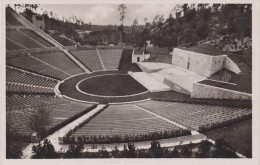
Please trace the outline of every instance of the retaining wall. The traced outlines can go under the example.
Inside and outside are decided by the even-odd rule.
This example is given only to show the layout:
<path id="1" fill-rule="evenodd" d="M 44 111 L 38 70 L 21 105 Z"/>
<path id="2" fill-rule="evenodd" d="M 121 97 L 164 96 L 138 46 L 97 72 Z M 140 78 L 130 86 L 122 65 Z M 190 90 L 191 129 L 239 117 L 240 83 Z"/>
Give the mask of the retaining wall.
<path id="1" fill-rule="evenodd" d="M 241 71 L 237 65 L 236 65 L 234 61 L 232 61 L 229 57 L 225 57 L 227 58 L 225 59 L 223 67 L 226 68 L 226 69 L 231 71 L 237 74 L 241 73 Z"/>
<path id="2" fill-rule="evenodd" d="M 192 98 L 203 98 L 220 99 L 228 99 L 245 100 L 251 100 L 252 98 L 252 94 L 245 93 L 231 90 L 217 87 L 207 85 L 198 83 L 194 83 L 193 86 L 193 91 L 191 95 Z"/>

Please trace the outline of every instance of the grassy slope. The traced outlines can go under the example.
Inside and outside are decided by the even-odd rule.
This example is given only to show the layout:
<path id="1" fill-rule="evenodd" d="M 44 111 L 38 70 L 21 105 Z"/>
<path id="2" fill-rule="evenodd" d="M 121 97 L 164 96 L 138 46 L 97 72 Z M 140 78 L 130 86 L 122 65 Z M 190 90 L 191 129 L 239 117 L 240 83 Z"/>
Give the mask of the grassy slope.
<path id="1" fill-rule="evenodd" d="M 213 131 L 204 132 L 205 135 L 209 138 L 215 140 L 221 138 L 222 138 L 230 144 L 236 151 L 245 155 L 248 157 L 251 155 L 252 155 L 252 120 L 249 120 L 242 122 L 220 129 L 212 130 Z"/>

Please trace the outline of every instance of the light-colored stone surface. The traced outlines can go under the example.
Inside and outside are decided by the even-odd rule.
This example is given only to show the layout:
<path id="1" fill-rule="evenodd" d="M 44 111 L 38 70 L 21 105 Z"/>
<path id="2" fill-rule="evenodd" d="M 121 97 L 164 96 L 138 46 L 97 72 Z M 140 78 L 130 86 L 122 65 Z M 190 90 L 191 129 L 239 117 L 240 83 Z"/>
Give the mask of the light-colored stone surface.
<path id="1" fill-rule="evenodd" d="M 186 68 L 187 70 L 189 58 L 191 52 L 186 51 L 181 49 L 176 48 L 173 50 L 172 63 L 174 65 L 179 66 L 183 68 Z"/>
<path id="2" fill-rule="evenodd" d="M 162 83 L 154 78 L 149 74 L 144 72 L 134 72 L 131 76 L 135 79 L 146 88 L 151 92 L 165 91 L 170 90 L 171 90 L 171 88 L 165 84 Z"/>
<path id="3" fill-rule="evenodd" d="M 180 67 L 176 67 L 172 68 L 164 69 L 158 72 L 157 73 L 164 77 L 166 79 L 170 82 L 173 84 L 171 85 L 176 85 L 182 88 L 183 88 L 191 93 L 192 93 L 193 85 L 193 83 L 206 79 L 206 77 L 182 68 Z"/>
<path id="4" fill-rule="evenodd" d="M 198 53 L 180 49 L 176 48 L 173 51 L 172 64 L 197 73 L 199 74 L 207 77 L 211 75 L 224 68 L 224 66 L 227 56 L 223 54 L 223 55 L 214 56 Z M 237 65 L 234 63 L 230 64 L 230 63 L 227 64 L 233 65 L 231 66 L 227 65 L 230 67 L 234 67 Z M 228 62 L 230 62 L 229 59 Z"/>
<path id="5" fill-rule="evenodd" d="M 150 75 L 158 81 L 162 83 L 164 83 L 164 77 L 156 72 L 154 73 L 150 73 Z"/>
<path id="6" fill-rule="evenodd" d="M 140 53 L 142 54 L 137 54 L 136 55 L 135 50 L 133 50 L 132 57 L 132 63 L 135 63 L 144 61 L 145 59 L 149 59 L 150 58 L 150 54 L 148 53 L 149 54 Z"/>
<path id="7" fill-rule="evenodd" d="M 168 68 L 175 67 L 174 65 L 165 63 L 157 62 L 138 62 L 137 65 L 144 71 L 149 73 L 159 71 L 159 70 Z"/>
<path id="8" fill-rule="evenodd" d="M 198 83 L 195 83 L 193 87 L 193 92 L 191 96 L 191 97 L 196 98 L 205 98 L 222 99 L 231 99 L 246 100 L 250 100 L 252 99 L 252 95 L 247 93 L 244 93 L 236 91 L 226 89 L 212 86 L 207 85 Z"/>
<path id="9" fill-rule="evenodd" d="M 211 75 L 217 72 L 223 68 L 226 57 L 226 55 L 221 55 L 217 56 L 213 56 L 212 61 L 212 65 L 210 75 Z"/>
<path id="10" fill-rule="evenodd" d="M 237 74 L 241 73 L 241 71 L 237 65 L 236 65 L 234 61 L 233 61 L 228 57 L 226 57 L 223 67 L 226 69 L 231 71 Z"/>

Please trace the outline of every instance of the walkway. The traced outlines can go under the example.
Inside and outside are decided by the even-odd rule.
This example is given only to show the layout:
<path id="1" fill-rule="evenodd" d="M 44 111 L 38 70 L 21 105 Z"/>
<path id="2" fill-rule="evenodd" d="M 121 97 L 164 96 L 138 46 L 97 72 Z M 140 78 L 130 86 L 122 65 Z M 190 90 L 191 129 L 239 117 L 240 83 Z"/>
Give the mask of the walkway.
<path id="1" fill-rule="evenodd" d="M 68 145 L 60 145 L 58 139 L 60 137 L 62 137 L 68 132 L 77 126 L 81 123 L 88 119 L 88 118 L 92 116 L 104 108 L 107 105 L 98 105 L 97 107 L 86 114 L 80 117 L 62 128 L 58 130 L 52 134 L 47 137 L 47 139 L 49 139 L 53 145 L 56 151 L 63 151 L 68 149 Z M 32 143 L 26 147 L 22 152 L 23 155 L 22 158 L 29 159 L 32 155 L 32 146 L 38 144 L 36 143 Z M 43 142 L 42 140 L 41 143 Z"/>

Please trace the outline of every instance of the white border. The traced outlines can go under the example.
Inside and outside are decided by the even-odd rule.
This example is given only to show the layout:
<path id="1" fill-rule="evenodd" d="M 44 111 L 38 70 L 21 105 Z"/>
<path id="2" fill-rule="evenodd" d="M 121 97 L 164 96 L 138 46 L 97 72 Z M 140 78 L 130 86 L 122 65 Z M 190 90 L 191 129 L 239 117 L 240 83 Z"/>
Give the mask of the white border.
<path id="1" fill-rule="evenodd" d="M 152 4 L 161 3 L 170 3 L 168 4 L 187 3 L 253 3 L 252 9 L 253 13 L 252 19 L 253 19 L 252 33 L 253 56 L 253 94 L 252 92 L 253 100 L 253 140 L 253 159 L 185 159 L 87 159 L 81 160 L 77 159 L 65 160 L 57 159 L 59 160 L 5 160 L 5 143 L 6 139 L 5 134 L 5 126 L 6 122 L 5 113 L 6 112 L 2 110 L 5 109 L 5 67 L 5 23 L 1 23 L 1 47 L 0 74 L 1 78 L 0 81 L 2 85 L 0 85 L 1 97 L 1 120 L 1 145 L 1 164 L 69 164 L 114 164 L 217 164 L 215 165 L 224 164 L 240 164 L 242 165 L 247 164 L 258 165 L 260 164 L 259 157 L 260 153 L 259 151 L 260 147 L 259 142 L 259 124 L 260 96 L 259 92 L 260 88 L 259 86 L 260 82 L 259 80 L 260 76 L 260 65 L 259 67 L 260 59 L 259 55 L 260 51 L 260 32 L 259 34 L 260 27 L 260 23 L 259 19 L 260 13 L 260 0 L 192 0 L 187 1 L 179 0 L 171 1 L 173 0 L 149 0 L 151 1 L 140 0 L 86 0 L 88 1 L 80 0 L 67 1 L 63 0 L 18 0 L 2 0 L 0 4 L 1 9 L 0 16 L 3 21 L 5 17 L 5 4 L 10 3 L 14 3 L 53 4 L 104 4 L 102 3 L 111 4 L 115 4 L 124 3 L 129 4 L 154 3 Z"/>

